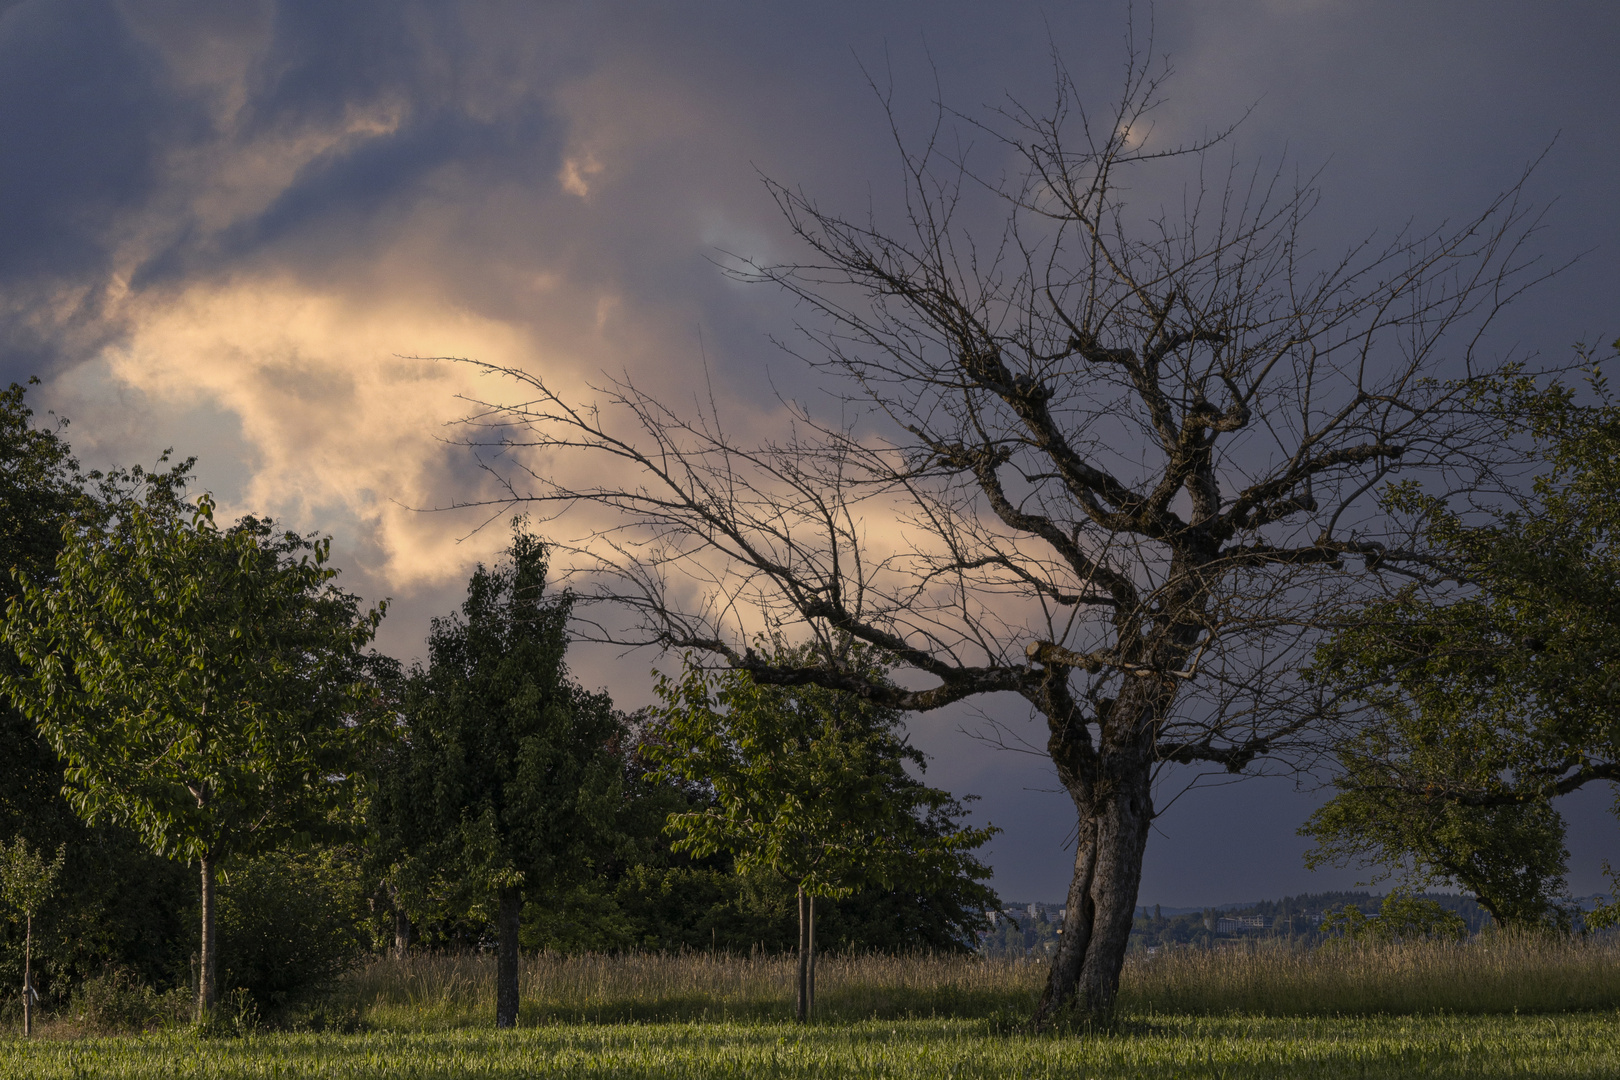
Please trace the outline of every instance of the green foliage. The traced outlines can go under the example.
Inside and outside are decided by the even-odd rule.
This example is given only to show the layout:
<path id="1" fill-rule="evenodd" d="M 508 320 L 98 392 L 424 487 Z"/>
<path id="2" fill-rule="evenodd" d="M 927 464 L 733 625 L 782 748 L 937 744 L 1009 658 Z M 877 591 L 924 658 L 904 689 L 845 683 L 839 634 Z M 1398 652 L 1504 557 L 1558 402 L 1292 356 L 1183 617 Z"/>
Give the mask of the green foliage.
<path id="1" fill-rule="evenodd" d="M 1610 901 L 1584 914 L 1583 923 L 1584 929 L 1591 931 L 1610 929 L 1620 925 L 1620 875 L 1609 861 L 1605 860 L 1602 865 L 1604 873 L 1608 879 L 1610 891 Z"/>
<path id="2" fill-rule="evenodd" d="M 994 893 L 981 883 L 990 873 L 973 853 L 998 830 L 960 826 L 961 804 L 944 791 L 926 786 L 906 773 L 906 763 L 923 766 L 923 756 L 905 742 L 898 713 L 852 695 L 812 686 L 783 687 L 759 685 L 743 672 L 712 673 L 688 662 L 680 679 L 659 678 L 660 723 L 644 750 L 665 776 L 705 785 L 712 793 L 712 804 L 670 816 L 676 849 L 698 855 L 734 852 L 739 875 L 767 872 L 814 896 L 849 897 L 864 889 L 910 894 L 938 906 L 955 939 L 964 941 L 983 925 L 983 909 L 997 905 Z M 851 647 L 849 662 L 871 668 L 871 661 Z"/>
<path id="3" fill-rule="evenodd" d="M 1316 656 L 1312 675 L 1359 724 L 1337 747 L 1340 793 L 1301 830 L 1318 841 L 1310 862 L 1354 862 L 1404 870 L 1414 887 L 1445 881 L 1469 889 L 1505 925 L 1556 925 L 1566 919 L 1557 902 L 1564 886 L 1563 823 L 1550 801 L 1586 783 L 1620 777 L 1620 565 L 1620 408 L 1608 403 L 1583 407 L 1569 389 L 1506 380 L 1483 405 L 1495 410 L 1505 438 L 1532 438 L 1542 468 L 1521 505 L 1480 520 L 1411 486 L 1397 486 L 1386 495 L 1389 508 L 1415 517 L 1438 579 L 1414 583 L 1359 612 Z"/>
<path id="4" fill-rule="evenodd" d="M 1378 914 L 1370 917 L 1362 913 L 1358 905 L 1348 904 L 1338 911 L 1329 913 L 1321 925 L 1325 932 L 1355 941 L 1397 942 L 1427 940 L 1463 940 L 1467 935 L 1467 926 L 1461 917 L 1432 900 L 1413 897 L 1407 893 L 1397 891 L 1386 896 L 1381 905 Z"/>
<path id="5" fill-rule="evenodd" d="M 516 886 L 534 903 L 559 904 L 623 842 L 615 823 L 623 799 L 619 763 L 608 750 L 622 728 L 606 694 L 586 692 L 570 681 L 565 662 L 570 597 L 546 598 L 546 550 L 540 540 L 518 528 L 507 561 L 493 570 L 480 565 L 471 578 L 461 616 L 433 620 L 428 665 L 411 671 L 404 692 L 402 741 L 385 753 L 371 810 L 375 859 L 403 905 L 418 922 L 451 924 L 464 919 L 487 921 L 496 890 Z"/>
<path id="6" fill-rule="evenodd" d="M 0 694 L 0 835 L 22 836 L 42 850 L 67 848 L 56 893 L 34 922 L 35 956 L 35 983 L 46 1000 L 63 1001 L 72 987 L 112 964 L 141 979 L 161 984 L 185 963 L 174 941 L 189 875 L 145 851 L 137 835 L 115 826 L 86 827 L 63 798 L 63 763 L 25 715 Z M 39 582 L 52 578 L 66 525 L 103 518 L 106 499 L 98 496 L 92 482 L 99 480 L 101 496 L 110 496 L 135 474 L 82 476 L 63 435 L 65 421 L 35 428 L 22 385 L 0 392 L 0 604 L 18 596 L 17 572 Z M 17 985 L 23 969 L 23 926 L 0 923 L 0 985 Z M 183 485 L 187 463 L 149 478 L 168 491 Z M 9 646 L 0 647 L 0 672 L 23 672 Z"/>
<path id="7" fill-rule="evenodd" d="M 330 986 L 337 977 L 356 966 L 370 951 L 365 882 L 354 852 L 344 848 L 284 849 L 264 853 L 231 869 L 221 883 L 219 925 L 222 938 L 222 986 L 246 991 L 267 1019 L 281 1019 L 290 1007 Z"/>
<path id="8" fill-rule="evenodd" d="M 75 986 L 67 1011 L 75 1027 L 86 1033 L 107 1034 L 180 1027 L 190 1019 L 192 1005 L 190 993 L 182 987 L 160 992 L 136 973 L 124 967 L 111 966 L 94 975 L 86 977 Z"/>
<path id="9" fill-rule="evenodd" d="M 1564 867 L 1567 856 L 1562 818 L 1546 802 L 1478 807 L 1438 798 L 1413 797 L 1379 787 L 1363 767 L 1346 775 L 1367 785 L 1352 795 L 1339 795 L 1314 813 L 1304 829 L 1319 845 L 1306 855 L 1307 867 L 1353 860 L 1382 869 L 1373 876 L 1377 881 L 1406 868 L 1389 864 L 1403 858 L 1410 860 L 1408 880 L 1428 885 L 1438 879 L 1458 885 L 1475 894 L 1501 926 L 1562 926 L 1565 917 L 1559 901 L 1565 891 Z"/>
<path id="10" fill-rule="evenodd" d="M 0 687 L 28 715 L 64 760 L 72 805 L 89 822 L 109 821 L 134 828 L 154 851 L 186 860 L 266 849 L 285 836 L 324 826 L 352 797 L 369 704 L 361 651 L 373 634 L 381 612 L 359 613 L 356 598 L 331 586 L 327 542 L 274 534 L 270 523 L 248 517 L 227 530 L 216 528 L 207 496 L 186 516 L 156 497 L 123 501 L 106 521 L 81 528 L 66 539 L 51 583 L 20 576 L 21 594 L 9 607 L 4 631 L 24 670 L 0 675 Z"/>
<path id="11" fill-rule="evenodd" d="M 66 856 L 65 846 L 59 848 L 54 860 L 47 861 L 38 851 L 30 851 L 25 837 L 17 836 L 9 845 L 0 843 L 0 902 L 30 921 L 39 913 L 45 902 L 55 890 Z"/>
<path id="12" fill-rule="evenodd" d="M 0 597 L 11 598 L 17 588 L 13 572 L 18 570 L 36 578 L 50 574 L 61 545 L 62 522 L 87 511 L 90 502 L 84 490 L 84 479 L 61 432 L 66 422 L 59 422 L 55 428 L 37 428 L 31 422 L 33 414 L 25 403 L 26 387 L 15 383 L 0 393 Z"/>
<path id="13" fill-rule="evenodd" d="M 28 824 L 32 833 L 66 845 L 66 857 L 57 892 L 34 922 L 36 984 L 46 1001 L 64 1002 L 78 984 L 113 967 L 160 989 L 188 979 L 188 956 L 195 946 L 186 933 L 196 882 L 193 873 L 180 864 L 150 854 L 133 833 L 110 826 L 84 827 L 59 798 L 44 805 Z M 23 928 L 0 924 L 0 985 L 11 985 L 20 979 L 23 963 Z"/>

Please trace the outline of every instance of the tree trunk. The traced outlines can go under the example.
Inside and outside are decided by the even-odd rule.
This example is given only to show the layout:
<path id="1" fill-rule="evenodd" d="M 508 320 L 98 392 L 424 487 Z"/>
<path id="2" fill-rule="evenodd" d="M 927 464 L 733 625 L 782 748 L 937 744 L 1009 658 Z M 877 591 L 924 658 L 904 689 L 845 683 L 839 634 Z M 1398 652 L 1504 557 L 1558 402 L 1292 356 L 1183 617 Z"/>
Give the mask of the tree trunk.
<path id="1" fill-rule="evenodd" d="M 407 956 L 412 931 L 411 924 L 408 914 L 396 904 L 394 908 L 394 938 L 392 952 L 395 959 L 402 960 Z"/>
<path id="2" fill-rule="evenodd" d="M 521 907 L 521 895 L 516 887 L 500 889 L 497 922 L 497 965 L 496 1028 L 513 1028 L 517 1026 L 519 1003 L 519 926 Z"/>
<path id="3" fill-rule="evenodd" d="M 815 1016 L 815 895 L 810 893 L 810 933 L 804 935 L 810 940 L 810 975 L 805 982 L 805 1020 L 813 1020 Z"/>
<path id="4" fill-rule="evenodd" d="M 217 999 L 218 946 L 216 923 L 215 882 L 215 865 L 211 854 L 199 858 L 201 870 L 201 941 L 196 1013 L 196 1019 L 199 1024 L 205 1023 L 213 1012 Z"/>
<path id="5" fill-rule="evenodd" d="M 1056 735 L 1052 745 L 1062 781 L 1074 801 L 1079 819 L 1075 862 L 1058 946 L 1035 1017 L 1036 1026 L 1046 1026 L 1071 999 L 1079 1012 L 1094 1022 L 1107 1022 L 1111 1018 L 1134 916 L 1146 844 L 1153 817 L 1151 785 L 1153 763 L 1152 736 L 1171 696 L 1141 683 L 1123 688 L 1121 698 L 1104 721 L 1102 744 L 1085 768 L 1064 767 L 1075 763 L 1078 755 L 1064 755 Z"/>
<path id="6" fill-rule="evenodd" d="M 799 930 L 796 1020 L 801 1023 L 805 1023 L 809 1020 L 810 935 L 810 899 L 801 884 L 797 892 L 798 902 Z"/>
<path id="7" fill-rule="evenodd" d="M 25 961 L 23 977 L 23 1033 L 25 1038 L 31 1037 L 32 1005 L 33 991 L 31 981 L 31 930 L 32 920 L 30 912 L 26 916 L 25 939 Z"/>

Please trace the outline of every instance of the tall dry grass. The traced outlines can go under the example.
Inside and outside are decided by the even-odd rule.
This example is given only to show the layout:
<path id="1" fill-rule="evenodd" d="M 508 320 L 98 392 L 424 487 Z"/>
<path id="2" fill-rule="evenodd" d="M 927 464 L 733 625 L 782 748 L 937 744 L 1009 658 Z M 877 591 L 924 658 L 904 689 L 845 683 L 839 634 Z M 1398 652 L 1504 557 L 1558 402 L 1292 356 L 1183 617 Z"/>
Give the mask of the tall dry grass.
<path id="1" fill-rule="evenodd" d="M 520 971 L 521 1024 L 555 1021 L 609 1022 L 714 1019 L 786 1019 L 793 1011 L 797 962 L 793 956 L 690 954 L 570 955 L 542 954 L 524 958 Z M 993 961 L 961 956 L 830 956 L 817 958 L 817 1017 L 833 1021 L 898 1017 L 1027 1015 L 1046 975 L 1044 961 Z M 489 955 L 423 955 L 401 960 L 380 960 L 347 978 L 343 992 L 376 1026 L 432 1029 L 487 1022 L 494 1009 L 494 958 Z"/>
<path id="2" fill-rule="evenodd" d="M 1176 949 L 1130 959 L 1123 973 L 1120 1006 L 1128 1015 L 1235 1014 L 1270 1016 L 1552 1012 L 1620 1008 L 1620 941 L 1496 936 L 1465 943 L 1344 944 L 1309 950 L 1266 941 L 1213 949 Z M 796 961 L 790 956 L 687 955 L 538 955 L 525 958 L 520 973 L 521 1023 L 784 1019 L 792 1014 Z M 1045 980 L 1046 962 L 949 956 L 828 956 L 818 962 L 817 1016 L 826 1021 L 945 1016 L 1017 1020 L 1028 1016 Z M 347 978 L 340 993 L 363 1022 L 381 1028 L 431 1030 L 490 1023 L 494 1008 L 494 957 L 423 954 L 402 961 L 380 960 Z"/>
<path id="3" fill-rule="evenodd" d="M 1463 943 L 1429 942 L 1372 943 L 1336 942 L 1311 950 L 1263 941 L 1211 949 L 1172 949 L 1128 962 L 1122 982 L 1122 1004 L 1134 1013 L 1293 1016 L 1460 1013 L 1557 1012 L 1620 1008 L 1620 938 L 1590 939 L 1491 934 Z"/>

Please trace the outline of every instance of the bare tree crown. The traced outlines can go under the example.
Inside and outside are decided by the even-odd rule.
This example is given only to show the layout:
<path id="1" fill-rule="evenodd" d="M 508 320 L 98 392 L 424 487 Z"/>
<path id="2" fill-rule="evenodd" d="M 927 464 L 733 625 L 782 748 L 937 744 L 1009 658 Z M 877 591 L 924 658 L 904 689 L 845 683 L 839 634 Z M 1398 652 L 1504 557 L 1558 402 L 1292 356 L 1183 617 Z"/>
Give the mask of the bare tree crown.
<path id="1" fill-rule="evenodd" d="M 784 288 L 815 313 L 804 355 L 838 389 L 849 423 L 825 424 L 807 406 L 784 404 L 793 426 L 778 441 L 735 441 L 712 410 L 680 415 L 624 378 L 605 382 L 590 405 L 565 400 L 529 371 L 480 365 L 523 390 L 527 400 L 477 402 L 467 442 L 508 464 L 498 474 L 511 502 L 605 508 L 608 523 L 571 545 L 590 598 L 633 612 L 632 626 L 601 616 L 589 632 L 605 641 L 707 651 L 765 681 L 836 686 L 921 711 L 990 691 L 1018 692 L 1039 710 L 1076 766 L 1116 745 L 1151 741 L 1159 761 L 1212 761 L 1237 770 L 1258 756 L 1304 748 L 1312 710 L 1292 672 L 1320 629 L 1374 577 L 1422 564 L 1380 520 L 1374 493 L 1397 473 L 1462 487 L 1489 475 L 1505 451 L 1469 398 L 1471 382 L 1485 374 L 1480 336 L 1504 304 L 1547 272 L 1522 247 L 1537 221 L 1521 201 L 1522 180 L 1465 225 L 1362 244 L 1335 260 L 1316 255 L 1303 232 L 1317 193 L 1282 176 L 1216 167 L 1225 137 L 1169 148 L 1148 137 L 1160 87 L 1147 64 L 1135 64 L 1116 110 L 1091 116 L 1060 66 L 1054 106 L 1041 115 L 1012 105 L 981 121 L 948 113 L 918 149 L 896 135 L 907 179 L 901 227 L 835 215 L 793 187 L 768 185 L 808 258 L 789 265 L 732 264 L 731 273 Z M 776 667 L 747 648 L 758 618 L 800 629 L 823 647 L 815 667 Z M 921 674 L 918 689 L 875 685 L 840 660 L 840 641 L 866 641 Z M 1012 170 L 992 175 L 943 145 L 949 131 L 969 130 Z M 1118 717 L 1110 707 L 1132 679 L 1151 683 L 1164 708 Z M 1179 205 L 1154 210 L 1134 204 L 1161 173 L 1187 182 Z M 1001 226 L 988 243 L 961 222 L 999 206 Z"/>

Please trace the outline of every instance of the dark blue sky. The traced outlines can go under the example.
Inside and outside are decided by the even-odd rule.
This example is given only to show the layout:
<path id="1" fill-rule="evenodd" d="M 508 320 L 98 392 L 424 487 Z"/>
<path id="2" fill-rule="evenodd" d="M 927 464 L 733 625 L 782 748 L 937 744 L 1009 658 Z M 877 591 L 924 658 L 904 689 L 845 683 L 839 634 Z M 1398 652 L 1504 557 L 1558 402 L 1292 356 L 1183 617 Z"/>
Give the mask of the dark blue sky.
<path id="1" fill-rule="evenodd" d="M 782 296 L 725 280 L 711 261 L 719 248 L 769 260 L 793 255 L 792 241 L 759 179 L 772 176 L 855 212 L 893 204 L 898 170 L 884 116 L 862 70 L 893 89 L 903 131 L 919 133 L 935 91 L 961 112 L 1050 93 L 1049 49 L 1056 46 L 1086 92 L 1106 101 L 1123 67 L 1126 5 L 981 3 L 199 3 L 29 0 L 0 7 L 0 378 L 43 377 L 39 402 L 72 418 L 71 440 L 89 464 L 148 462 L 165 446 L 200 457 L 199 476 L 228 509 L 268 512 L 333 534 L 352 589 L 397 600 L 383 643 L 406 658 L 419 654 L 428 616 L 453 607 L 472 562 L 501 545 L 497 529 L 471 535 L 475 519 L 412 511 L 478 493 L 485 480 L 460 451 L 437 440 L 475 385 L 463 370 L 398 357 L 451 354 L 535 367 L 567 387 L 622 369 L 669 393 L 689 395 L 705 352 L 741 428 L 769 426 L 778 390 L 811 393 L 806 373 L 768 343 L 802 317 Z M 1318 177 L 1324 201 L 1310 226 L 1321 249 L 1468 217 L 1548 150 L 1525 190 L 1549 211 L 1533 245 L 1551 262 L 1581 261 L 1518 303 L 1497 327 L 1492 350 L 1561 359 L 1573 345 L 1620 335 L 1620 220 L 1615 194 L 1620 168 L 1620 8 L 1608 2 L 1192 0 L 1136 6 L 1137 29 L 1175 68 L 1158 121 L 1163 137 L 1213 132 L 1248 114 L 1230 143 L 1243 163 L 1287 161 Z M 1356 874 L 1306 874 L 1295 830 L 1315 801 L 1284 781 L 1194 791 L 1165 813 L 1150 848 L 1142 901 L 1181 905 L 1278 895 L 1352 883 Z M 965 712 L 915 722 L 939 783 L 981 795 L 980 814 L 1007 828 L 992 850 L 999 886 L 1012 898 L 1059 898 L 1065 889 L 1071 810 L 1041 758 L 989 750 L 956 731 L 978 723 Z M 1620 855 L 1606 791 L 1582 796 L 1573 812 L 1571 885 L 1593 891 L 1600 857 Z M 631 705 L 646 699 L 652 656 L 579 655 L 579 674 Z M 987 702 L 1007 722 L 1022 723 L 1021 708 Z"/>

